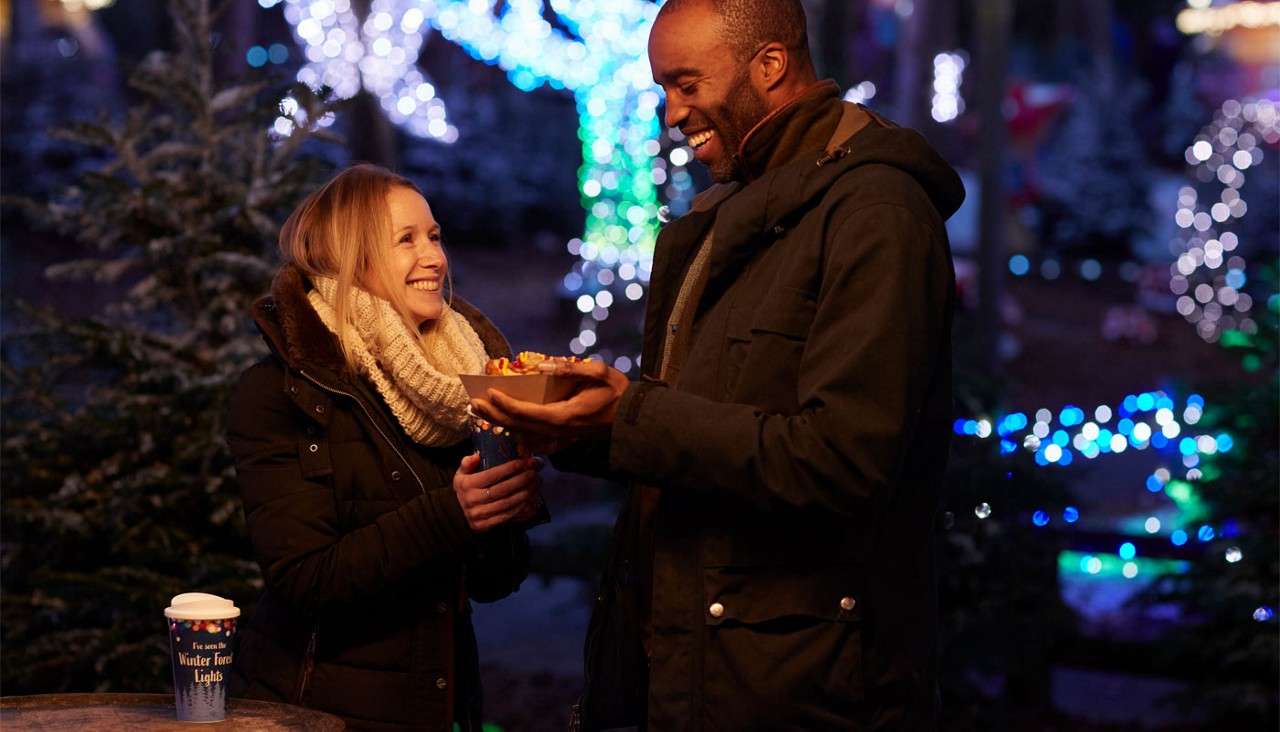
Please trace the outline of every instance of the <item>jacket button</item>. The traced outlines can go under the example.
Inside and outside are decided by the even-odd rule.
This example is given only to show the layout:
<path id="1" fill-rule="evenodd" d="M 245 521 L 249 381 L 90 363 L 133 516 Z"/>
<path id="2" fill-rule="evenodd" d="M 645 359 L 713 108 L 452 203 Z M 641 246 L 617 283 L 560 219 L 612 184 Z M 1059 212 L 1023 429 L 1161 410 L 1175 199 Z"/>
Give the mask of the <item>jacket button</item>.
<path id="1" fill-rule="evenodd" d="M 448 607 L 447 603 L 443 602 L 439 602 L 436 606 L 436 610 L 438 614 L 443 615 L 448 612 Z"/>
<path id="2" fill-rule="evenodd" d="M 298 388 L 295 386 L 290 386 L 289 389 L 289 393 L 295 395 L 298 393 Z"/>
<path id="3" fill-rule="evenodd" d="M 314 443 L 311 443 L 308 448 L 311 453 L 316 453 L 318 450 L 318 444 Z"/>
<path id="4" fill-rule="evenodd" d="M 390 475 L 392 482 L 398 482 L 401 478 L 401 473 L 397 470 L 393 470 Z"/>
<path id="5" fill-rule="evenodd" d="M 325 408 L 323 404 L 318 404 L 314 406 L 314 411 L 319 414 L 323 414 L 325 412 Z"/>
<path id="6" fill-rule="evenodd" d="M 443 677 L 438 677 L 435 682 L 436 688 L 443 690 L 447 688 L 448 684 L 447 680 Z"/>
<path id="7" fill-rule="evenodd" d="M 721 603 L 717 602 L 710 605 L 708 611 L 711 616 L 715 618 L 721 618 L 724 614 L 725 608 Z"/>
<path id="8" fill-rule="evenodd" d="M 846 596 L 841 599 L 839 604 L 842 610 L 849 611 L 853 610 L 856 604 L 856 602 L 854 598 Z"/>

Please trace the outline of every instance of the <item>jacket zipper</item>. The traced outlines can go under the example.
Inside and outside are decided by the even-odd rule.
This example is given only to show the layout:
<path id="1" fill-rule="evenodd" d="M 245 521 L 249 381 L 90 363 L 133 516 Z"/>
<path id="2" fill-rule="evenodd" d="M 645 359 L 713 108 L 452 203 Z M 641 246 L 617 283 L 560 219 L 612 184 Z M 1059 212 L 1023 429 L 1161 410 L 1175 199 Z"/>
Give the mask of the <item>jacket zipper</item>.
<path id="1" fill-rule="evenodd" d="M 300 369 L 299 373 L 309 381 L 321 389 L 332 394 L 340 395 L 352 400 L 359 406 L 375 429 L 382 438 L 401 461 L 417 483 L 422 493 L 426 493 L 424 483 L 411 464 L 382 429 L 364 403 L 355 395 L 323 384 L 319 381 Z"/>
<path id="2" fill-rule="evenodd" d="M 304 699 L 309 682 L 314 666 L 318 635 L 319 622 L 316 621 L 311 632 L 304 657 L 302 669 L 294 700 L 294 704 L 305 706 Z"/>
<path id="3" fill-rule="evenodd" d="M 299 373 L 310 382 L 322 390 L 332 394 L 345 397 L 356 403 L 382 439 L 405 466 L 418 485 L 421 493 L 426 494 L 425 485 L 413 466 L 380 426 L 368 408 L 356 395 L 326 385 L 299 368 Z M 303 671 L 295 703 L 301 704 L 313 669 L 318 630 L 318 621 L 310 637 L 304 662 Z"/>

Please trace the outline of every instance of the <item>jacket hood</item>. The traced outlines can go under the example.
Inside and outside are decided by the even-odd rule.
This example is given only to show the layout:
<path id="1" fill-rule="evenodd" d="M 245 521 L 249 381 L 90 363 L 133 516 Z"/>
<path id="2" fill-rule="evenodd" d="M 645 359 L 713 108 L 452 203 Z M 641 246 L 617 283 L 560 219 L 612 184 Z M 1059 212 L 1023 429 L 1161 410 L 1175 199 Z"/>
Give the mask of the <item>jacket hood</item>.
<path id="1" fill-rule="evenodd" d="M 818 204 L 829 189 L 846 174 L 858 168 L 875 165 L 892 167 L 909 175 L 921 188 L 944 221 L 957 211 L 965 196 L 963 185 L 957 173 L 916 131 L 900 127 L 860 105 L 819 99 L 816 103 L 843 104 L 843 116 L 825 152 L 804 154 L 785 164 L 773 168 L 743 187 L 735 183 L 713 186 L 694 200 L 694 212 L 707 212 L 718 207 L 715 217 L 715 243 L 710 264 L 710 274 L 714 278 L 751 253 L 762 237 L 785 230 L 791 220 Z M 858 129 L 858 125 L 869 116 L 871 121 Z"/>
<path id="2" fill-rule="evenodd" d="M 927 194 L 943 221 L 949 219 L 960 207 L 965 197 L 965 191 L 959 175 L 932 147 L 919 132 L 897 126 L 865 108 L 874 121 L 831 153 L 842 160 L 841 171 L 864 165 L 879 164 L 891 166 L 909 174 Z"/>
<path id="3" fill-rule="evenodd" d="M 304 272 L 294 264 L 285 264 L 273 279 L 270 294 L 255 302 L 251 313 L 268 346 L 290 367 L 314 371 L 318 368 L 334 376 L 339 376 L 347 371 L 337 339 L 315 312 L 306 295 L 312 286 Z M 450 306 L 465 317 L 476 332 L 490 357 L 510 356 L 510 347 L 495 326 L 474 306 L 455 295 Z"/>

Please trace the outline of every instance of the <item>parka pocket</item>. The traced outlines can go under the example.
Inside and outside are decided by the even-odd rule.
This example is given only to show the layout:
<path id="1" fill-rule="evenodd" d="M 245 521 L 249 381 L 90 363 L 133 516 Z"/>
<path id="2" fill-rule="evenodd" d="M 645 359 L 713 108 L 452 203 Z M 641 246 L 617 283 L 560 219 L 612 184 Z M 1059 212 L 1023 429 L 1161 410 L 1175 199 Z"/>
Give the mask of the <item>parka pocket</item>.
<path id="1" fill-rule="evenodd" d="M 721 566 L 704 568 L 705 620 L 708 625 L 720 625 L 728 623 L 759 624 L 786 618 L 805 618 L 844 623 L 858 622 L 861 618 L 857 587 L 857 568 L 853 565 L 835 565 L 824 567 L 747 566 Z"/>
<path id="2" fill-rule="evenodd" d="M 733 710 L 734 726 L 718 726 L 727 729 L 840 728 L 857 721 L 863 707 L 864 685 L 861 609 L 857 595 L 857 577 L 853 566 L 824 567 L 715 567 L 703 569 L 705 598 L 703 613 L 707 628 L 706 669 L 709 708 Z"/>
<path id="3" fill-rule="evenodd" d="M 817 308 L 814 298 L 806 291 L 789 287 L 778 287 L 757 304 L 736 303 L 729 314 L 725 337 L 726 347 L 722 372 L 725 399 L 752 404 L 768 412 L 790 414 L 796 410 L 798 397 L 796 391 L 800 363 Z"/>
<path id="4" fill-rule="evenodd" d="M 750 325 L 750 332 L 754 334 L 774 334 L 793 339 L 806 339 L 816 313 L 816 299 L 806 291 L 790 287 L 780 287 L 776 297 L 768 300 L 756 309 Z"/>

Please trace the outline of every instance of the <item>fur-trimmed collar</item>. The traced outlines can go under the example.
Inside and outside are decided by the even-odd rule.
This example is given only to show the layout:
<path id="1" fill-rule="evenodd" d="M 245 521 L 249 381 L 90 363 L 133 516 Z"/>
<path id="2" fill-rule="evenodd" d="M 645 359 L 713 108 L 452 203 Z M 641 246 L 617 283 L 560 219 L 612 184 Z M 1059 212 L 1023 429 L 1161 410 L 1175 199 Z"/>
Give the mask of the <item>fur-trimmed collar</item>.
<path id="1" fill-rule="evenodd" d="M 347 370 L 336 338 L 320 319 L 308 301 L 307 293 L 312 287 L 306 276 L 296 265 L 286 264 L 279 270 L 272 283 L 270 294 L 255 302 L 252 313 L 256 323 L 271 349 L 290 367 L 301 370 L 319 368 L 336 376 L 344 374 Z M 510 357 L 511 349 L 505 338 L 488 318 L 468 302 L 455 295 L 450 306 L 467 319 L 480 338 L 489 358 Z"/>

